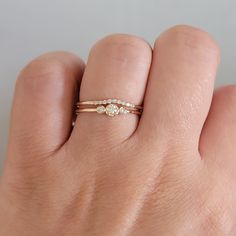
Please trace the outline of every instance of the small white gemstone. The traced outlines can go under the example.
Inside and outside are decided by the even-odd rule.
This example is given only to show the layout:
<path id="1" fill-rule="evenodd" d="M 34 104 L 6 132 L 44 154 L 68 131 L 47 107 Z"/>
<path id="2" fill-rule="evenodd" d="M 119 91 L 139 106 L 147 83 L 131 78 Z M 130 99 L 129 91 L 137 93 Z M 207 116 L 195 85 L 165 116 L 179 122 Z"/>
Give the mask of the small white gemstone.
<path id="1" fill-rule="evenodd" d="M 107 109 L 103 106 L 99 106 L 96 108 L 98 113 L 101 114 L 105 112 L 106 110 Z"/>
<path id="2" fill-rule="evenodd" d="M 107 102 L 108 101 L 104 100 L 103 99 L 102 104 L 106 104 Z"/>
<path id="3" fill-rule="evenodd" d="M 122 114 L 126 114 L 130 112 L 123 107 L 120 107 L 119 112 Z"/>
<path id="4" fill-rule="evenodd" d="M 126 101 L 125 103 L 123 100 L 121 104 L 125 106 L 126 105 Z"/>
<path id="5" fill-rule="evenodd" d="M 112 117 L 119 114 L 119 107 L 113 104 L 110 104 L 106 106 L 106 113 L 108 116 L 112 116 Z"/>
<path id="6" fill-rule="evenodd" d="M 107 103 L 111 103 L 112 102 L 110 98 L 109 100 L 108 98 Z"/>
<path id="7" fill-rule="evenodd" d="M 116 103 L 117 101 L 117 99 L 111 99 L 112 104 L 113 103 Z"/>
<path id="8" fill-rule="evenodd" d="M 120 104 L 121 104 L 122 101 L 121 100 L 117 100 L 117 103 Z"/>
<path id="9" fill-rule="evenodd" d="M 124 109 L 125 108 L 121 107 L 120 106 L 119 111 L 122 115 L 124 113 Z"/>

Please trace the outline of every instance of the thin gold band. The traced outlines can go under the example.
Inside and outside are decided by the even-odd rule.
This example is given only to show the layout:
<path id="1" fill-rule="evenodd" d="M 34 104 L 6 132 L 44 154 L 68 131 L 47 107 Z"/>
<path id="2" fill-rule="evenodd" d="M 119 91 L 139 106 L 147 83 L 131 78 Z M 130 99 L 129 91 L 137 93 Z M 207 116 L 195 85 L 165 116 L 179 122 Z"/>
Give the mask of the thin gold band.
<path id="1" fill-rule="evenodd" d="M 76 115 L 78 115 L 78 113 L 86 113 L 90 112 L 97 113 L 97 108 L 82 108 L 84 109 L 80 108 L 82 109 L 77 109 L 76 111 Z M 141 111 L 135 110 L 129 110 L 128 114 L 129 113 L 139 115 L 143 114 L 142 113 Z"/>
<path id="2" fill-rule="evenodd" d="M 92 106 L 94 105 L 81 105 L 76 107 L 79 109 L 83 109 L 87 108 L 85 109 L 90 108 L 98 108 L 96 107 L 102 106 L 106 107 L 106 105 L 99 105 L 99 106 L 97 105 Z M 138 110 L 142 110 L 142 108 L 132 107 L 117 106 L 119 107 L 123 107 L 128 110 L 132 111 L 133 109 L 133 111 Z"/>
<path id="3" fill-rule="evenodd" d="M 81 106 L 82 105 L 101 105 L 114 104 L 127 107 L 134 108 L 142 109 L 143 107 L 140 105 L 136 105 L 132 103 L 126 102 L 122 100 L 116 99 L 105 99 L 105 100 L 89 101 L 83 101 L 77 102 L 77 107 Z"/>

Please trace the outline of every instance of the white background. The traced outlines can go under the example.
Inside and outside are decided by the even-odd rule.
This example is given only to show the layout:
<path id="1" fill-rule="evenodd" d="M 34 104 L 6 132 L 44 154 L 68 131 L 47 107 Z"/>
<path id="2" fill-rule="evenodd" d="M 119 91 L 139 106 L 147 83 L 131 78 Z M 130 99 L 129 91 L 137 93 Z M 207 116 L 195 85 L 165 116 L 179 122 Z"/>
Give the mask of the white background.
<path id="1" fill-rule="evenodd" d="M 223 1 L 219 0 L 141 0 L 74 0 L 0 0 L 0 167 L 5 155 L 9 120 L 10 109 L 15 81 L 17 75 L 20 69 L 29 61 L 38 55 L 48 51 L 59 50 L 68 50 L 76 53 L 86 60 L 89 49 L 95 41 L 108 34 L 119 32 L 138 35 L 144 38 L 152 44 L 157 36 L 164 30 L 169 27 L 178 24 L 190 24 L 204 29 L 210 33 L 216 40 L 220 46 L 222 51 L 222 61 L 217 80 L 217 86 L 236 82 L 235 74 L 236 74 L 235 58 L 236 52 L 236 12 L 235 14 L 236 2 L 232 0 Z"/>

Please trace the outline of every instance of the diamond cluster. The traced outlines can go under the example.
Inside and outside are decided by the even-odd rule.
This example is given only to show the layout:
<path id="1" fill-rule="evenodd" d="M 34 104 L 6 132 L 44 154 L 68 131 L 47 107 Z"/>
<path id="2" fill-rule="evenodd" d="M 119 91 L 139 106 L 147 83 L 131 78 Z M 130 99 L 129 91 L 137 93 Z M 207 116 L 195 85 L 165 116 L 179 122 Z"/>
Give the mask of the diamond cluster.
<path id="1" fill-rule="evenodd" d="M 121 100 L 113 98 L 114 99 L 110 99 L 91 101 L 82 101 L 77 103 L 78 111 L 79 112 L 92 112 L 94 111 L 100 114 L 105 114 L 109 116 L 113 117 L 119 114 L 129 114 L 127 113 L 140 114 L 141 112 L 141 106 L 137 106 L 131 103 Z M 95 106 L 95 109 L 92 107 Z"/>
<path id="2" fill-rule="evenodd" d="M 117 105 L 113 104 L 110 104 L 106 106 L 106 107 L 102 105 L 97 107 L 96 110 L 97 108 L 97 113 L 101 114 L 106 113 L 107 115 L 112 117 L 117 115 L 120 114 L 126 114 L 130 112 L 130 111 L 124 108 L 125 107 L 120 107 L 120 109 Z"/>

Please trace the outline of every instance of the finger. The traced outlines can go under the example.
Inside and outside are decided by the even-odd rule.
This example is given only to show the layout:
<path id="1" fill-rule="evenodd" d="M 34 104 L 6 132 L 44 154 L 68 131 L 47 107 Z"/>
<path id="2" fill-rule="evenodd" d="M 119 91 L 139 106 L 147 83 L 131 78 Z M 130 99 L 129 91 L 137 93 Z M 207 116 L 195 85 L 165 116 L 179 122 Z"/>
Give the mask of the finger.
<path id="1" fill-rule="evenodd" d="M 207 161 L 212 162 L 216 164 L 221 167 L 226 166 L 233 168 L 235 172 L 236 162 L 236 124 L 236 86 L 230 86 L 224 87 L 218 90 L 214 94 L 213 99 L 210 111 L 202 132 L 200 146 L 200 151 L 203 157 Z"/>
<path id="2" fill-rule="evenodd" d="M 123 35 L 112 35 L 101 40 L 92 48 L 81 84 L 80 93 L 80 101 L 91 100 L 102 100 L 112 98 L 123 100 L 131 103 L 138 104 L 142 103 L 148 74 L 151 61 L 151 48 L 146 42 L 139 38 L 133 36 Z M 76 125 L 72 136 L 86 138 L 87 136 L 92 144 L 95 138 L 97 143 L 111 142 L 115 143 L 124 141 L 126 139 L 133 133 L 137 126 L 138 116 L 132 114 L 124 115 L 118 115 L 114 117 L 110 117 L 104 114 L 90 113 L 80 113 L 77 118 Z"/>
<path id="3" fill-rule="evenodd" d="M 140 133 L 146 138 L 150 137 L 153 142 L 160 142 L 160 139 L 169 141 L 174 144 L 185 146 L 184 142 L 193 145 L 198 149 L 198 143 L 201 130 L 208 112 L 212 97 L 215 76 L 219 58 L 219 52 L 218 48 L 208 34 L 198 29 L 186 26 L 176 26 L 161 35 L 156 41 L 153 56 L 153 60 L 144 103 L 144 111 L 140 123 Z"/>
<path id="4" fill-rule="evenodd" d="M 20 74 L 16 84 L 14 100 L 13 104 L 10 134 L 10 139 L 8 151 L 9 157 L 14 156 L 15 159 L 24 158 L 33 158 L 37 156 L 44 156 L 52 153 L 60 148 L 70 135 L 73 109 L 77 94 L 77 86 L 83 73 L 83 61 L 72 54 L 61 52 L 56 52 L 44 55 L 31 62 Z"/>

